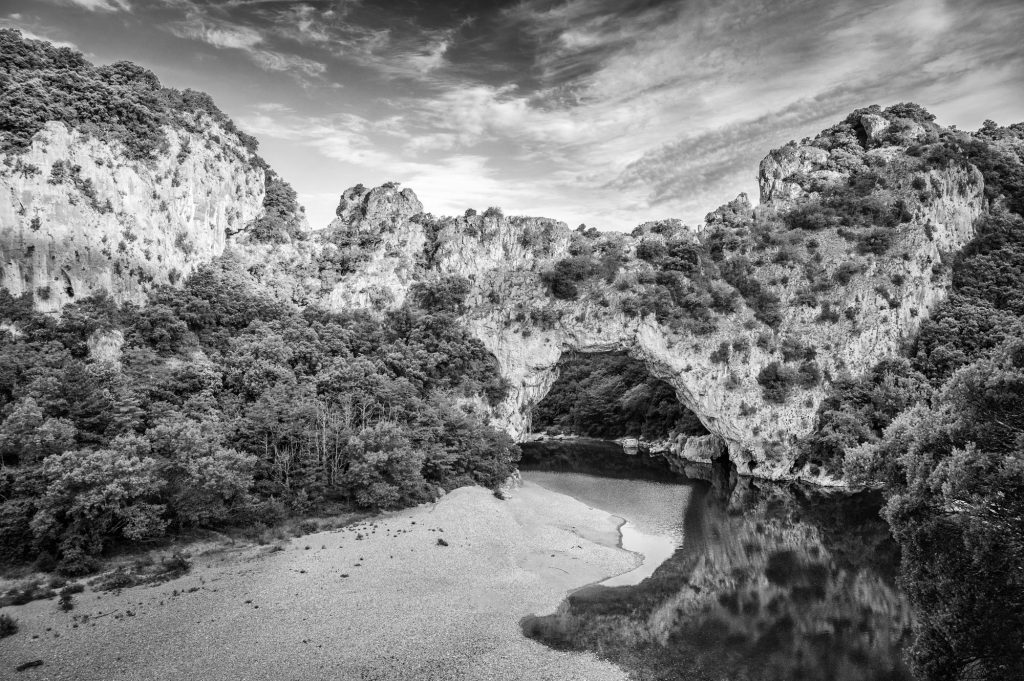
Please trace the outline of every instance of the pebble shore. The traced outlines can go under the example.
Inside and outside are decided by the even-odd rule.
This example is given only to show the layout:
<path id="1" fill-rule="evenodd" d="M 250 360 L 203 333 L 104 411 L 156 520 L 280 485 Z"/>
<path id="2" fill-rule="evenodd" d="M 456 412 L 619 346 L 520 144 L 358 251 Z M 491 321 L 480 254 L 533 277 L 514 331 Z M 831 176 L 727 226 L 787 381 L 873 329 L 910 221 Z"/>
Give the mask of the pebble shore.
<path id="1" fill-rule="evenodd" d="M 189 575 L 155 586 L 139 586 L 116 593 L 81 593 L 71 614 L 60 611 L 53 600 L 4 609 L 19 621 L 20 633 L 0 641 L 0 678 L 72 680 L 159 680 L 235 679 L 251 681 L 323 679 L 352 680 L 626 680 L 624 671 L 589 654 L 555 651 L 522 636 L 518 621 L 526 615 L 552 613 L 568 591 L 632 569 L 641 558 L 618 547 L 621 519 L 527 481 L 504 501 L 482 488 L 459 488 L 432 504 L 380 516 L 346 528 L 294 538 L 277 551 L 267 546 L 196 556 Z M 17 665 L 40 659 L 44 664 L 15 673 Z"/>

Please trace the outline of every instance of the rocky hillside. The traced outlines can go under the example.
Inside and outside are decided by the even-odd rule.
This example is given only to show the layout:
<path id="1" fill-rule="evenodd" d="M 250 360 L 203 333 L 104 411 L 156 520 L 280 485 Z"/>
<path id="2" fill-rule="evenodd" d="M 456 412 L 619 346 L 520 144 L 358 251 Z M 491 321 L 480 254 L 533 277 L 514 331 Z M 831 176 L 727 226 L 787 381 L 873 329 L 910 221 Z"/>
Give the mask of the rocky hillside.
<path id="1" fill-rule="evenodd" d="M 667 381 L 744 475 L 838 482 L 836 471 L 794 457 L 794 445 L 810 432 L 828 387 L 837 377 L 861 374 L 885 356 L 895 355 L 950 289 L 950 257 L 974 237 L 974 223 L 991 202 L 981 172 L 961 156 L 946 154 L 949 139 L 963 134 L 936 126 L 931 115 L 913 104 L 860 110 L 818 136 L 772 151 L 759 166 L 760 204 L 755 209 L 744 195 L 709 214 L 697 230 L 672 220 L 641 225 L 630 234 L 572 230 L 554 219 L 504 216 L 499 209 L 440 219 L 426 213 L 413 191 L 392 183 L 372 189 L 360 186 L 344 191 L 333 223 L 309 233 L 292 191 L 255 153 L 255 141 L 242 133 L 203 94 L 163 89 L 153 74 L 128 63 L 94 68 L 73 51 L 23 39 L 15 31 L 3 31 L 2 83 L 10 106 L 3 110 L 0 175 L 0 273 L 3 288 L 16 295 L 29 294 L 37 310 L 58 311 L 69 302 L 106 290 L 118 301 L 143 302 L 152 286 L 178 283 L 194 269 L 230 249 L 236 261 L 283 300 L 335 310 L 395 310 L 408 302 L 458 313 L 470 332 L 493 353 L 511 390 L 491 416 L 516 438 L 531 430 L 531 413 L 558 377 L 558 362 L 564 352 L 620 351 L 644 362 L 654 377 Z M 712 456 L 716 448 L 703 441 L 697 449 Z M 673 444 L 680 454 L 687 449 L 684 436 Z"/>
<path id="2" fill-rule="evenodd" d="M 163 88 L 152 73 L 126 62 L 95 68 L 72 50 L 22 38 L 16 30 L 0 30 L 0 83 L 4 98 L 0 128 L 0 282 L 12 295 L 31 294 L 38 310 L 57 311 L 70 302 L 104 290 L 120 301 L 143 302 L 153 285 L 178 282 L 200 264 L 221 255 L 233 240 L 283 240 L 302 234 L 302 218 L 289 187 L 272 174 L 256 153 L 256 140 L 238 131 L 205 94 Z"/>
<path id="3" fill-rule="evenodd" d="M 316 290 L 304 289 L 307 300 L 333 309 L 398 307 L 417 291 L 441 299 L 456 293 L 465 323 L 496 357 L 512 389 L 494 417 L 517 437 L 529 431 L 531 411 L 556 380 L 558 360 L 565 351 L 624 351 L 646 363 L 653 375 L 671 383 L 680 399 L 720 441 L 741 473 L 773 478 L 803 477 L 825 483 L 836 480 L 811 461 L 794 468 L 793 445 L 813 429 L 816 410 L 833 378 L 863 372 L 884 356 L 896 354 L 946 293 L 950 283 L 948 259 L 974 237 L 973 224 L 986 208 L 983 175 L 967 162 L 933 157 L 948 131 L 936 125 L 927 113 L 913 105 L 860 111 L 814 138 L 771 152 L 760 166 L 761 205 L 754 209 L 744 195 L 710 214 L 698 231 L 673 221 L 641 225 L 630 234 L 571 231 L 562 223 L 544 218 L 506 217 L 498 211 L 440 219 L 424 213 L 413 192 L 393 185 L 346 190 L 333 225 L 312 237 L 304 277 Z"/>

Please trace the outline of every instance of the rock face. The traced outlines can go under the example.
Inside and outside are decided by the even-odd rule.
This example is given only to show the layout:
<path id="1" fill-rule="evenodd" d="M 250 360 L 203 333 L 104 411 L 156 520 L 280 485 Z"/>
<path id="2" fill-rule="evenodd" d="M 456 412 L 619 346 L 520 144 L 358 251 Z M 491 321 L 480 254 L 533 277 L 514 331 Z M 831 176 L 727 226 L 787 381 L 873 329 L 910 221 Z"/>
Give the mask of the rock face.
<path id="1" fill-rule="evenodd" d="M 461 319 L 494 356 L 510 387 L 506 400 L 491 411 L 495 422 L 519 439 L 531 430 L 531 411 L 555 383 L 562 353 L 622 351 L 644 362 L 653 376 L 665 380 L 714 437 L 703 443 L 675 442 L 680 458 L 710 459 L 724 445 L 739 473 L 772 479 L 805 478 L 824 484 L 842 483 L 813 466 L 794 467 L 793 445 L 812 430 L 817 409 L 831 379 L 866 370 L 883 357 L 894 354 L 947 292 L 950 277 L 942 259 L 967 244 L 984 206 L 983 179 L 976 168 L 958 163 L 931 169 L 906 153 L 906 145 L 923 141 L 936 132 L 915 121 L 868 112 L 809 141 L 773 151 L 760 164 L 761 205 L 754 209 L 744 195 L 710 214 L 700 230 L 690 230 L 676 221 L 640 225 L 631 235 L 572 231 L 556 220 L 488 214 L 439 219 L 427 214 L 413 192 L 394 185 L 346 190 L 331 225 L 288 244 L 260 244 L 245 238 L 244 230 L 261 212 L 265 179 L 241 147 L 222 140 L 214 123 L 198 134 L 169 130 L 170 148 L 151 164 L 131 162 L 110 145 L 50 123 L 28 152 L 0 165 L 0 260 L 3 287 L 15 294 L 33 292 L 38 307 L 54 311 L 77 298 L 105 289 L 121 301 L 142 301 L 153 283 L 175 283 L 199 265 L 220 255 L 228 246 L 265 285 L 300 305 L 384 310 L 404 304 L 414 284 L 433 285 L 458 277 L 470 284 Z M 830 222 L 798 230 L 785 221 L 787 211 L 822 200 L 832 189 L 867 176 L 882 185 L 854 198 L 900 208 L 900 222 L 886 227 L 882 247 L 863 240 L 874 233 L 862 224 L 854 234 Z M 799 384 L 770 392 L 771 371 L 792 381 L 799 366 Z"/>
<path id="2" fill-rule="evenodd" d="M 645 362 L 651 374 L 672 384 L 681 403 L 696 414 L 714 437 L 714 442 L 694 444 L 692 454 L 702 459 L 723 442 L 739 473 L 772 479 L 804 478 L 823 484 L 842 484 L 814 467 L 794 468 L 793 444 L 813 429 L 815 414 L 829 381 L 848 372 L 857 374 L 898 349 L 946 293 L 949 283 L 943 255 L 957 251 L 973 237 L 973 223 L 983 210 L 983 180 L 976 168 L 952 165 L 945 169 L 905 169 L 907 179 L 916 172 L 928 187 L 927 197 L 907 203 L 904 221 L 890 230 L 892 242 L 885 253 L 861 252 L 838 228 L 816 231 L 804 257 L 792 261 L 793 244 L 785 240 L 742 248 L 756 279 L 780 301 L 780 320 L 767 327 L 748 301 L 732 313 L 715 317 L 713 328 L 692 329 L 667 326 L 654 315 L 628 309 L 627 300 L 649 275 L 636 255 L 640 244 L 662 240 L 658 230 L 678 230 L 678 225 L 645 225 L 629 236 L 618 234 L 600 236 L 586 248 L 607 249 L 612 242 L 626 256 L 615 280 L 587 279 L 574 300 L 555 299 L 543 276 L 579 253 L 583 237 L 558 222 L 540 218 L 473 216 L 440 220 L 413 213 L 421 207 L 412 192 L 388 188 L 344 194 L 335 227 L 373 235 L 374 241 L 361 266 L 318 299 L 330 308 L 401 305 L 412 284 L 459 276 L 472 283 L 462 319 L 495 357 L 510 386 L 508 398 L 493 411 L 495 421 L 519 439 L 530 431 L 530 410 L 545 396 L 558 376 L 558 362 L 564 352 L 624 351 Z M 699 234 L 671 237 L 678 243 L 690 242 L 707 248 L 726 239 L 746 239 L 763 224 L 785 233 L 785 226 L 771 217 L 816 196 L 823 185 L 843 183 L 854 173 L 887 163 L 893 169 L 907 159 L 901 147 L 885 146 L 868 149 L 855 139 L 837 149 L 813 145 L 789 146 L 771 153 L 761 164 L 762 205 L 754 211 L 742 197 L 712 214 Z M 788 362 L 787 354 L 794 345 L 812 354 L 822 380 L 795 390 L 785 401 L 769 399 L 758 378 L 772 362 Z M 812 268 L 825 288 L 808 297 Z M 795 229 L 786 238 L 811 240 Z"/>
<path id="3" fill-rule="evenodd" d="M 12 294 L 33 293 L 37 309 L 52 312 L 77 299 L 105 290 L 119 301 L 144 302 L 146 291 L 154 284 L 175 283 L 225 250 L 230 234 L 241 232 L 261 213 L 264 196 L 264 172 L 249 162 L 249 153 L 213 122 L 199 133 L 167 128 L 168 149 L 149 163 L 130 161 L 120 148 L 74 131 L 61 123 L 51 122 L 34 138 L 30 150 L 16 156 L 6 156 L 0 168 L 0 285 Z"/>

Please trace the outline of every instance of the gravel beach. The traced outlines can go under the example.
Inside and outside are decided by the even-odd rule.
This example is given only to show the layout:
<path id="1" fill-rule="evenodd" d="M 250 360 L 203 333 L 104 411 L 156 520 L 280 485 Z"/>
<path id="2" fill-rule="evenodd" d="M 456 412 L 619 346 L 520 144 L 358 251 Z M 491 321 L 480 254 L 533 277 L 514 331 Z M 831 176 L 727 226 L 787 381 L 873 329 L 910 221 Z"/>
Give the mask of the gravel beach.
<path id="1" fill-rule="evenodd" d="M 4 609 L 19 621 L 20 633 L 0 641 L 0 678 L 100 680 L 295 679 L 487 679 L 576 679 L 597 681 L 628 678 L 622 670 L 589 654 L 557 652 L 522 636 L 518 621 L 525 615 L 553 612 L 568 590 L 632 569 L 641 558 L 618 547 L 620 519 L 527 481 L 504 502 L 482 488 L 458 488 L 435 503 L 375 518 L 353 527 L 295 538 L 280 552 L 263 546 L 196 556 L 190 574 L 162 585 L 133 587 L 116 594 L 81 593 L 72 613 L 59 612 L 55 599 Z M 16 665 L 42 659 L 43 665 L 17 673 Z M 90 615 L 88 622 L 73 626 L 73 616 Z"/>

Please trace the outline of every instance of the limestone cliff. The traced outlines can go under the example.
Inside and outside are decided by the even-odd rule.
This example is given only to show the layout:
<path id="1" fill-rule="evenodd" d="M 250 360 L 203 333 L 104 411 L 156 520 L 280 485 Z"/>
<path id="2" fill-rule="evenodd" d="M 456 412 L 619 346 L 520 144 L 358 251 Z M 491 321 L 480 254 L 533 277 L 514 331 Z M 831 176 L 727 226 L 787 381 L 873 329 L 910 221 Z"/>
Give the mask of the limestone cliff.
<path id="1" fill-rule="evenodd" d="M 363 247 L 348 272 L 309 300 L 334 308 L 400 306 L 415 282 L 433 283 L 460 276 L 472 283 L 462 318 L 495 357 L 511 386 L 508 398 L 494 411 L 494 419 L 518 438 L 530 430 L 530 408 L 542 399 L 557 377 L 557 364 L 563 352 L 625 351 L 646 363 L 653 375 L 670 383 L 683 403 L 724 443 L 740 473 L 775 479 L 799 477 L 826 484 L 841 484 L 813 465 L 794 470 L 791 446 L 812 429 L 817 408 L 830 381 L 847 372 L 856 374 L 898 350 L 947 291 L 949 279 L 943 260 L 973 238 L 973 224 L 984 208 L 982 176 L 971 166 L 928 167 L 906 151 L 934 131 L 896 120 L 886 127 L 864 114 L 865 120 L 773 152 L 760 164 L 761 204 L 755 211 L 743 197 L 708 216 L 707 223 L 695 233 L 674 222 L 643 225 L 630 235 L 571 232 L 564 224 L 548 219 L 489 215 L 439 219 L 423 214 L 414 193 L 391 186 L 345 193 L 334 225 L 314 237 L 320 253 L 343 233 L 350 248 L 355 235 Z M 851 228 L 835 222 L 794 229 L 789 213 L 795 209 L 810 210 L 866 176 L 876 183 L 866 193 L 842 199 L 900 213 L 882 228 L 869 210 L 867 223 Z M 772 367 L 794 381 L 798 367 L 808 375 L 779 395 L 769 389 Z M 569 294 L 557 292 L 559 276 L 572 287 Z"/>
<path id="2" fill-rule="evenodd" d="M 81 133 L 53 121 L 34 137 L 28 150 L 17 155 L 6 155 L 0 167 L 0 276 L 4 288 L 14 295 L 32 293 L 38 310 L 57 311 L 69 302 L 105 290 L 119 301 L 144 302 L 146 291 L 156 284 L 176 283 L 199 265 L 221 255 L 228 242 L 228 234 L 241 232 L 261 213 L 264 197 L 264 171 L 251 163 L 249 151 L 228 141 L 229 135 L 214 121 L 197 132 L 168 128 L 168 150 L 151 161 L 130 161 L 118 146 Z"/>
<path id="3" fill-rule="evenodd" d="M 158 142 L 144 157 L 127 153 L 116 138 L 82 132 L 64 123 L 48 122 L 5 154 L 0 169 L 0 282 L 11 294 L 31 294 L 37 307 L 50 312 L 91 293 L 108 290 L 119 301 L 143 302 L 151 286 L 176 282 L 229 249 L 269 289 L 299 305 L 318 305 L 334 310 L 395 308 L 405 303 L 414 286 L 440 286 L 458 278 L 468 287 L 461 319 L 494 356 L 511 389 L 491 417 L 518 439 L 530 431 L 531 409 L 551 390 L 563 352 L 625 351 L 674 388 L 677 396 L 717 439 L 691 443 L 676 438 L 670 447 L 681 457 L 708 459 L 723 446 L 740 473 L 773 479 L 799 478 L 841 485 L 813 462 L 794 467 L 793 445 L 813 429 L 816 411 L 830 382 L 845 373 L 860 373 L 884 356 L 896 353 L 945 294 L 950 281 L 945 259 L 973 238 L 973 223 L 986 207 L 982 175 L 962 161 L 930 163 L 920 153 L 944 132 L 928 119 L 915 120 L 915 110 L 863 110 L 811 140 L 772 151 L 760 165 L 761 204 L 755 209 L 743 195 L 712 213 L 698 230 L 672 220 L 641 225 L 629 235 L 570 229 L 547 218 L 507 217 L 496 211 L 443 219 L 426 214 L 415 194 L 392 183 L 376 188 L 354 187 L 342 195 L 334 222 L 307 234 L 292 193 L 254 154 L 255 142 L 243 136 L 205 99 L 207 110 L 193 113 L 179 104 L 164 120 Z M 130 72 L 134 81 L 167 98 L 151 74 Z"/>
<path id="4" fill-rule="evenodd" d="M 179 282 L 197 266 L 220 256 L 232 242 L 244 242 L 257 249 L 260 241 L 282 243 L 303 238 L 305 229 L 294 191 L 271 171 L 256 153 L 257 141 L 244 133 L 203 93 L 162 87 L 155 74 L 127 61 L 96 67 L 75 51 L 24 37 L 15 29 L 0 29 L 0 74 L 5 105 L 0 110 L 0 286 L 15 296 L 28 293 L 37 309 L 54 313 L 70 302 L 104 290 L 118 301 L 144 302 L 151 286 Z"/>

